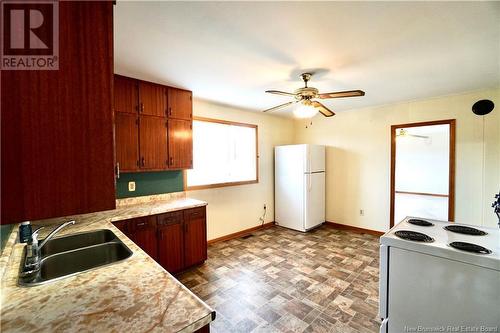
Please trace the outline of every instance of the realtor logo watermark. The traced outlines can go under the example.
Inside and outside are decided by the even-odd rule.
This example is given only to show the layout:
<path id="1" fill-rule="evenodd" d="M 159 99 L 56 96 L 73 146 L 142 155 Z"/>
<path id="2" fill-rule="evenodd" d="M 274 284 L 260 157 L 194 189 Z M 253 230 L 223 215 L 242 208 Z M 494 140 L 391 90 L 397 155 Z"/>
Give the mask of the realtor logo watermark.
<path id="1" fill-rule="evenodd" d="M 449 332 L 458 332 L 456 333 L 465 332 L 469 332 L 467 333 L 474 332 L 498 332 L 498 326 L 467 326 L 463 325 L 457 326 L 452 326 L 432 326 L 428 327 L 424 326 L 416 326 L 412 327 L 406 326 L 404 328 L 404 332 L 423 332 L 428 333 Z"/>
<path id="2" fill-rule="evenodd" d="M 1 28 L 2 43 L 1 56 L 1 68 L 4 70 L 59 70 L 59 19 L 58 2 L 54 1 L 34 1 L 2 0 L 1 5 L 1 17 L 2 21 Z"/>

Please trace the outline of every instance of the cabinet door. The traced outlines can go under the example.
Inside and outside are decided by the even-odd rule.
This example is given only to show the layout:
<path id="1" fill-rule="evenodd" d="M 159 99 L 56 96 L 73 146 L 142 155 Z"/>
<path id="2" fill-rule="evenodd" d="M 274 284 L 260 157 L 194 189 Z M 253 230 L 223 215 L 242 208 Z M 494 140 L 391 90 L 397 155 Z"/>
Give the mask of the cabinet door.
<path id="1" fill-rule="evenodd" d="M 152 83 L 140 81 L 139 84 L 139 97 L 140 101 L 139 110 L 141 114 L 153 116 L 166 117 L 167 111 L 167 94 L 166 87 Z"/>
<path id="2" fill-rule="evenodd" d="M 205 207 L 189 209 L 184 211 L 184 222 L 185 226 L 184 237 L 184 262 L 186 268 L 196 264 L 201 263 L 207 259 L 207 246 L 206 223 L 206 218 Z"/>
<path id="3" fill-rule="evenodd" d="M 192 141 L 192 122 L 190 121 L 173 119 L 168 119 L 168 155 L 169 157 L 168 161 L 170 169 L 188 169 L 192 168 L 192 152 L 193 148 Z"/>
<path id="4" fill-rule="evenodd" d="M 138 82 L 136 80 L 118 75 L 114 74 L 114 108 L 115 112 L 130 113 L 137 114 L 138 110 Z"/>
<path id="5" fill-rule="evenodd" d="M 148 216 L 146 217 L 138 218 L 129 220 L 128 225 L 130 236 L 133 242 L 137 245 L 155 260 L 159 259 L 158 258 L 157 236 L 156 227 L 156 216 Z"/>
<path id="6" fill-rule="evenodd" d="M 58 2 L 59 10 L 58 34 L 59 50 L 59 70 L 2 70 L 1 75 L 1 206 L 2 224 L 102 211 L 115 208 L 115 192 L 113 122 L 113 3 L 107 1 L 85 2 L 64 1 Z"/>
<path id="7" fill-rule="evenodd" d="M 116 160 L 121 171 L 134 171 L 138 169 L 138 159 L 139 161 L 138 152 L 138 116 L 135 114 L 116 112 L 115 115 L 115 140 Z"/>
<path id="8" fill-rule="evenodd" d="M 146 170 L 166 170 L 168 166 L 167 163 L 167 124 L 166 119 L 157 117 L 147 116 L 142 116 L 141 114 L 139 121 L 139 126 L 140 158 L 140 168 Z"/>
<path id="9" fill-rule="evenodd" d="M 126 235 L 128 236 L 129 235 L 128 226 L 128 221 L 124 220 L 126 221 L 119 221 L 113 222 L 113 225 L 119 229 L 122 232 Z"/>
<path id="10" fill-rule="evenodd" d="M 172 88 L 168 88 L 168 116 L 172 118 L 191 120 L 192 118 L 192 92 L 184 90 Z"/>
<path id="11" fill-rule="evenodd" d="M 171 273 L 175 273 L 181 271 L 184 267 L 184 248 L 183 225 L 183 214 L 182 211 L 176 212 L 164 214 L 158 216 L 158 246 L 159 262 L 165 269 Z"/>

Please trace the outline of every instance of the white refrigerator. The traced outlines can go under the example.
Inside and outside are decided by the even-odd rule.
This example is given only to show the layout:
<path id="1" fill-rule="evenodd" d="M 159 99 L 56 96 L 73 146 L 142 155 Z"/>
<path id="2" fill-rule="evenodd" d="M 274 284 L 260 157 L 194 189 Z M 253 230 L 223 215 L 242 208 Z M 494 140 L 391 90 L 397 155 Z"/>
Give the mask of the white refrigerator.
<path id="1" fill-rule="evenodd" d="M 301 144 L 299 145 L 293 145 L 279 146 L 275 147 L 275 221 L 281 226 L 305 232 L 325 222 L 325 147 L 318 145 Z"/>

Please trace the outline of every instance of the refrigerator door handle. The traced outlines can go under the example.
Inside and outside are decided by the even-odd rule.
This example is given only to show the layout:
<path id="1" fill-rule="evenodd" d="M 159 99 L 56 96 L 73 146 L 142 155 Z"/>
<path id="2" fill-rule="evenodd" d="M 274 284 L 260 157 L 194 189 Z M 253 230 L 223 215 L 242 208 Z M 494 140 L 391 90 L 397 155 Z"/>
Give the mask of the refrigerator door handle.
<path id="1" fill-rule="evenodd" d="M 308 192 L 311 192 L 312 186 L 311 174 L 306 174 L 307 181 L 305 182 L 307 182 L 307 186 Z"/>

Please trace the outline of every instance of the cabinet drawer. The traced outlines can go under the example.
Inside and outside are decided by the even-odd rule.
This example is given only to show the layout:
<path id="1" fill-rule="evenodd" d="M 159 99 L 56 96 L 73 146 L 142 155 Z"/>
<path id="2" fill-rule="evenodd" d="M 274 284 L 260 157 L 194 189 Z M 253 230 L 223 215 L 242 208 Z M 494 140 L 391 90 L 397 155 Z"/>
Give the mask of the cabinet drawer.
<path id="1" fill-rule="evenodd" d="M 128 228 L 133 232 L 148 229 L 152 229 L 156 228 L 156 220 L 155 216 L 148 216 L 146 217 L 138 218 L 130 220 L 129 219 Z"/>
<path id="2" fill-rule="evenodd" d="M 185 220 L 197 219 L 201 218 L 205 218 L 206 214 L 206 208 L 204 205 L 203 207 L 199 207 L 185 210 L 184 212 L 184 216 Z"/>
<path id="3" fill-rule="evenodd" d="M 183 221 L 183 212 L 181 211 L 174 211 L 176 212 L 171 212 L 159 215 L 158 214 L 157 221 L 159 227 L 164 226 L 175 224 L 184 222 Z"/>

